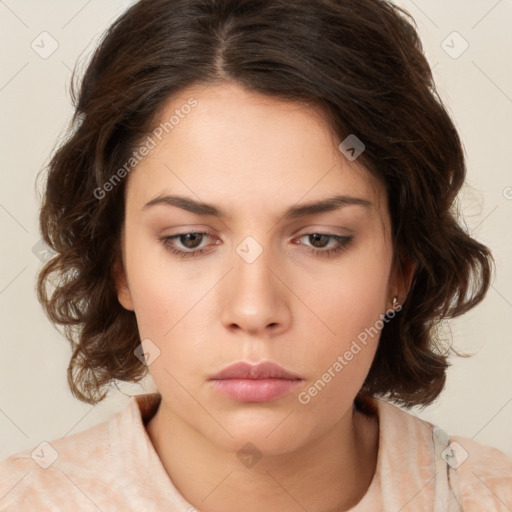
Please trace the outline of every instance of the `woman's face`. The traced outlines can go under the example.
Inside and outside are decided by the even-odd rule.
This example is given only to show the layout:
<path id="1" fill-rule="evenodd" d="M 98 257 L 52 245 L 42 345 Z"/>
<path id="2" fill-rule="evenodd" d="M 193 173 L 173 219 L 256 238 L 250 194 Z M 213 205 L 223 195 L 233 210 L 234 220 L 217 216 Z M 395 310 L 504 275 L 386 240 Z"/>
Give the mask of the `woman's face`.
<path id="1" fill-rule="evenodd" d="M 128 175 L 123 247 L 124 270 L 117 280 L 120 304 L 135 313 L 150 373 L 162 397 L 162 408 L 169 414 L 226 449 L 237 449 L 249 441 L 268 453 L 285 452 L 319 438 L 352 410 L 352 402 L 367 375 L 378 344 L 378 329 L 394 295 L 399 293 L 392 270 L 392 250 L 387 200 L 384 186 L 370 178 L 370 174 L 355 161 L 349 161 L 338 148 L 339 143 L 317 111 L 251 92 L 232 84 L 191 87 L 172 99 L 161 113 L 161 125 L 145 141 L 148 153 Z M 227 395 L 210 379 L 228 365 L 241 361 L 253 363 L 273 361 L 303 379 L 289 387 L 290 391 L 278 397 L 266 396 L 263 384 L 255 401 Z M 306 205 L 332 200 L 336 195 L 363 199 L 356 205 L 338 201 L 338 207 L 299 209 Z M 153 199 L 172 195 L 187 198 L 180 205 L 169 200 L 147 205 Z M 204 212 L 191 212 L 184 206 L 201 202 Z"/>

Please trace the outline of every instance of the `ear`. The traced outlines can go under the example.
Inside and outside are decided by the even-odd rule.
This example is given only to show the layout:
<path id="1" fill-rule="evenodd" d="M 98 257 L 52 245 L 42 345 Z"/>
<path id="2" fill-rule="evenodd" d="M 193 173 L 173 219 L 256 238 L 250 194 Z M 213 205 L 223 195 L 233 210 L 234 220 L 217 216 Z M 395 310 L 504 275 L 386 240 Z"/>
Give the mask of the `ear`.
<path id="1" fill-rule="evenodd" d="M 127 280 L 126 273 L 124 267 L 123 262 L 118 259 L 113 266 L 112 273 L 117 293 L 118 299 L 120 303 L 125 309 L 129 310 L 134 311 L 134 307 L 132 299 Z"/>
<path id="2" fill-rule="evenodd" d="M 398 255 L 396 258 L 393 273 L 393 283 L 391 289 L 391 296 L 390 301 L 392 301 L 393 297 L 397 297 L 398 303 L 403 304 L 407 297 L 409 292 L 418 266 L 417 262 L 412 261 L 408 258 L 402 257 Z"/>

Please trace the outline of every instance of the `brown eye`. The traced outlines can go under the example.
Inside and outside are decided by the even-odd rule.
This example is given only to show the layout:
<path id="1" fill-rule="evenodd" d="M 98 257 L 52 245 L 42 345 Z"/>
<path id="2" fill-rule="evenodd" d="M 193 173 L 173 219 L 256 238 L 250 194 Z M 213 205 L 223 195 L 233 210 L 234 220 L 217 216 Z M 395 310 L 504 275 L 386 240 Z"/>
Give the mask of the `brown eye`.
<path id="1" fill-rule="evenodd" d="M 172 253 L 184 258 L 194 256 L 203 253 L 205 249 L 203 248 L 198 249 L 205 236 L 211 237 L 207 232 L 191 232 L 189 233 L 183 233 L 161 238 L 161 241 L 165 248 Z M 179 242 L 179 247 L 176 246 L 176 242 Z"/>
<path id="2" fill-rule="evenodd" d="M 195 249 L 199 246 L 202 239 L 203 233 L 187 233 L 185 234 L 181 234 L 177 236 L 180 242 L 188 249 Z"/>
<path id="3" fill-rule="evenodd" d="M 310 238 L 309 239 L 313 241 L 313 246 L 317 248 L 324 248 L 330 240 L 330 236 L 325 234 L 315 233 L 314 234 L 306 235 Z"/>
<path id="4" fill-rule="evenodd" d="M 322 233 L 311 233 L 300 236 L 300 238 L 306 238 L 310 240 L 313 248 L 311 250 L 316 254 L 320 256 L 332 256 L 348 248 L 352 241 L 354 236 L 345 236 Z M 333 240 L 335 244 L 328 245 L 329 240 Z"/>

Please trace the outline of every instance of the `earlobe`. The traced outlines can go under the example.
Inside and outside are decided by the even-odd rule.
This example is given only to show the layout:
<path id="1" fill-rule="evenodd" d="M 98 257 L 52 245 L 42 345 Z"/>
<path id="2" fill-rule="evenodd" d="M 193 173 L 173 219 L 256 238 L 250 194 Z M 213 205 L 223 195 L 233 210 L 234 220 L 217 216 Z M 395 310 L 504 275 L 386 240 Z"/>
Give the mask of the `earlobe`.
<path id="1" fill-rule="evenodd" d="M 118 260 L 114 265 L 112 273 L 113 276 L 119 302 L 126 310 L 134 311 L 133 303 L 126 276 L 126 272 L 125 271 L 122 263 Z"/>

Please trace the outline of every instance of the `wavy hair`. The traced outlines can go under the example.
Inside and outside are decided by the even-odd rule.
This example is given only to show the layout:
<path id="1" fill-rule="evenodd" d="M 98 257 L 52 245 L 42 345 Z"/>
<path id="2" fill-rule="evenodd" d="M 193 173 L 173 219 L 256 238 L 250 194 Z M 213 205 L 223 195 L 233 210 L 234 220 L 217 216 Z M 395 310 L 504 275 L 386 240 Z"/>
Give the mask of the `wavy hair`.
<path id="1" fill-rule="evenodd" d="M 100 198 L 97 192 L 130 159 L 141 140 L 150 133 L 159 112 L 170 96 L 191 85 L 231 81 L 256 92 L 314 106 L 326 113 L 330 124 L 341 140 L 353 133 L 367 146 L 358 161 L 386 185 L 392 225 L 392 239 L 396 258 L 418 264 L 410 289 L 400 313 L 383 327 L 377 352 L 359 396 L 381 396 L 406 406 L 427 405 L 444 389 L 449 354 L 458 352 L 442 344 L 437 332 L 442 320 L 462 315 L 484 299 L 490 284 L 493 258 L 489 249 L 471 237 L 458 218 L 456 199 L 467 172 L 461 140 L 447 110 L 439 96 L 411 15 L 386 0 L 139 0 L 107 29 L 91 58 L 78 86 L 76 67 L 70 89 L 75 111 L 66 136 L 51 156 L 40 212 L 40 230 L 44 241 L 56 254 L 41 269 L 37 279 L 37 296 L 52 324 L 61 326 L 73 349 L 68 368 L 68 382 L 74 397 L 92 404 L 104 399 L 112 381 L 137 382 L 147 374 L 147 368 L 133 353 L 140 342 L 135 314 L 120 306 L 112 273 L 121 256 L 120 234 L 124 217 L 125 179 Z"/>

